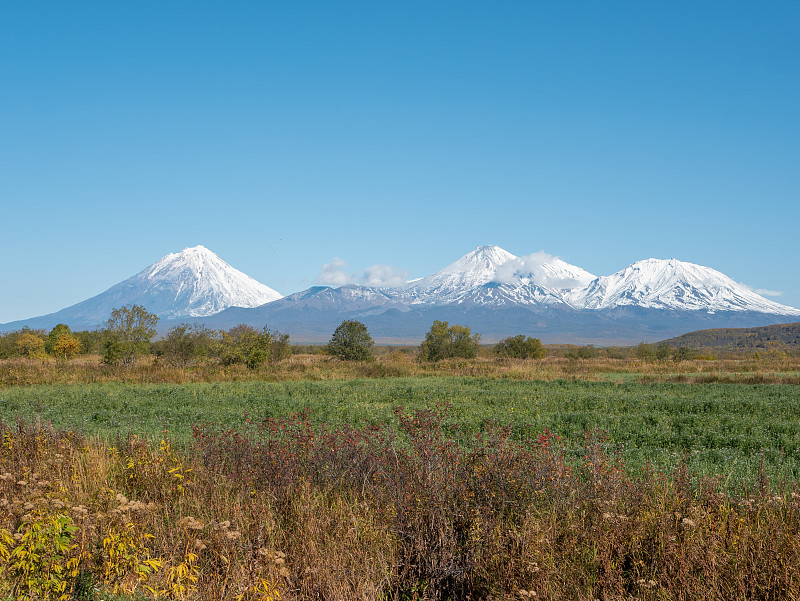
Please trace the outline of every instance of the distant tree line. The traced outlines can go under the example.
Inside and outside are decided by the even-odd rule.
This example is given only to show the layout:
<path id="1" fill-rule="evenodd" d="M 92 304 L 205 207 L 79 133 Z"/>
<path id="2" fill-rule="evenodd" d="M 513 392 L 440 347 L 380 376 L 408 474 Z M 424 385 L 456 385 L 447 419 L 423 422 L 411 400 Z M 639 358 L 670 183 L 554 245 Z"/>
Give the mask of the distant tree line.
<path id="1" fill-rule="evenodd" d="M 134 366 L 137 360 L 146 355 L 152 356 L 171 366 L 186 368 L 207 361 L 216 361 L 224 365 L 241 364 L 253 369 L 267 362 L 274 363 L 287 358 L 291 353 L 288 335 L 264 327 L 261 331 L 242 323 L 227 331 L 210 330 L 201 325 L 182 324 L 174 326 L 160 339 L 154 341 L 159 317 L 139 305 L 133 304 L 114 309 L 104 327 L 97 330 L 72 332 L 66 324 L 58 324 L 49 332 L 27 328 L 0 335 L 0 359 L 19 358 L 45 359 L 51 357 L 66 361 L 80 354 L 98 353 L 103 363 L 110 365 Z"/>
<path id="2" fill-rule="evenodd" d="M 446 359 L 459 358 L 470 359 L 476 357 L 480 348 L 480 334 L 472 332 L 468 326 L 435 320 L 418 349 L 417 357 L 420 361 L 435 362 Z M 367 361 L 375 359 L 372 351 L 374 344 L 365 324 L 354 320 L 346 320 L 336 329 L 330 341 L 325 347 L 325 352 L 344 360 L 354 360 Z M 519 335 L 501 340 L 493 349 L 498 356 L 525 359 L 542 359 L 546 354 L 546 350 L 539 339 Z"/>
<path id="3" fill-rule="evenodd" d="M 17 358 L 45 359 L 49 357 L 65 362 L 80 354 L 99 354 L 103 363 L 110 365 L 133 366 L 142 356 L 151 356 L 165 364 L 184 369 L 210 361 L 226 366 L 243 365 L 251 369 L 267 363 L 274 364 L 292 355 L 289 335 L 265 327 L 258 329 L 242 323 L 228 330 L 211 330 L 202 325 L 182 324 L 173 326 L 159 339 L 155 340 L 158 316 L 135 304 L 114 309 L 104 327 L 97 330 L 72 332 L 66 324 L 59 324 L 49 331 L 26 328 L 0 335 L 0 359 Z M 481 347 L 480 334 L 472 332 L 468 326 L 435 320 L 416 351 L 417 359 L 423 362 L 436 362 L 448 359 L 476 357 Z M 550 350 L 558 356 L 578 360 L 606 357 L 612 359 L 637 359 L 647 362 L 680 361 L 714 356 L 699 355 L 687 346 L 673 346 L 665 342 L 654 344 L 644 342 L 635 347 L 609 347 L 564 345 Z M 365 324 L 355 320 L 345 320 L 334 331 L 329 342 L 322 347 L 298 347 L 301 352 L 323 352 L 344 361 L 374 361 L 374 342 Z M 502 358 L 532 360 L 543 359 L 549 353 L 539 339 L 520 334 L 503 339 L 492 347 L 493 354 Z"/>

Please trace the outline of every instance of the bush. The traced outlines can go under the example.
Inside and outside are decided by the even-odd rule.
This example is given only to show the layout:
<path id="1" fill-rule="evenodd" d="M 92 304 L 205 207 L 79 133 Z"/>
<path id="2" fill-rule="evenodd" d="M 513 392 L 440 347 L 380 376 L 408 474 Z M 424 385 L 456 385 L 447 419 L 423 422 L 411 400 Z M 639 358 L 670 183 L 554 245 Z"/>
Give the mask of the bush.
<path id="1" fill-rule="evenodd" d="M 23 331 L 16 341 L 16 349 L 19 355 L 23 357 L 34 358 L 43 358 L 46 356 L 45 351 L 45 342 L 41 337 L 29 331 Z"/>
<path id="2" fill-rule="evenodd" d="M 326 352 L 343 360 L 370 360 L 373 356 L 372 349 L 374 342 L 369 334 L 366 326 L 361 322 L 353 320 L 346 320 L 341 323 L 332 336 L 331 340 L 326 347 Z"/>
<path id="3" fill-rule="evenodd" d="M 546 357 L 546 350 L 542 344 L 541 340 L 537 338 L 525 337 L 523 334 L 511 337 L 505 338 L 495 345 L 494 352 L 501 356 L 523 359 L 540 359 Z"/>
<path id="4" fill-rule="evenodd" d="M 450 327 L 448 322 L 435 320 L 420 347 L 419 357 L 421 360 L 436 361 L 447 358 L 459 357 L 464 358 L 475 358 L 480 344 L 480 334 L 472 334 L 469 327 L 456 324 Z"/>
<path id="5" fill-rule="evenodd" d="M 589 359 L 597 357 L 599 353 L 598 349 L 592 345 L 588 345 L 570 349 L 565 353 L 565 357 L 572 359 Z"/>
<path id="6" fill-rule="evenodd" d="M 154 345 L 156 354 L 163 357 L 169 364 L 185 368 L 194 362 L 201 361 L 209 355 L 216 341 L 216 332 L 207 329 L 203 326 L 194 326 L 187 324 L 182 324 L 172 327 L 166 336 Z"/>
<path id="7" fill-rule="evenodd" d="M 254 369 L 268 360 L 271 352 L 271 346 L 274 340 L 273 333 L 265 326 L 263 330 L 259 331 L 252 327 L 241 323 L 227 332 L 223 332 L 219 348 L 220 360 L 224 365 L 245 364 L 249 369 Z"/>

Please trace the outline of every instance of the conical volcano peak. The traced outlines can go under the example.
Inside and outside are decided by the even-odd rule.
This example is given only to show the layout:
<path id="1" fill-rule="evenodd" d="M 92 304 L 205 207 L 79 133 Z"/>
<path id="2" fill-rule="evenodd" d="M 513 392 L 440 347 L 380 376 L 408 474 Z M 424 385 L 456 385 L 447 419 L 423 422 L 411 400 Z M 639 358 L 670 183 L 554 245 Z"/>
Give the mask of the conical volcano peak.
<path id="1" fill-rule="evenodd" d="M 183 316 L 200 317 L 214 314 L 230 306 L 253 307 L 279 299 L 282 295 L 234 268 L 204 246 L 200 245 L 184 249 L 178 253 L 170 253 L 135 276 L 122 283 L 158 297 L 158 301 L 151 301 L 158 309 L 159 314 L 170 318 Z"/>
<path id="2" fill-rule="evenodd" d="M 511 261 L 518 261 L 518 257 L 498 246 L 490 245 L 478 247 L 436 273 L 442 274 L 471 273 L 479 277 L 484 277 L 488 275 L 493 275 L 497 268 Z"/>
<path id="3" fill-rule="evenodd" d="M 192 247 L 188 247 L 177 253 L 170 253 L 149 267 L 154 268 L 162 269 L 166 267 L 179 268 L 197 268 L 207 264 L 214 264 L 233 269 L 217 255 L 202 245 Z"/>
<path id="4" fill-rule="evenodd" d="M 39 327 L 52 327 L 58 323 L 65 323 L 76 329 L 93 328 L 103 324 L 114 309 L 129 304 L 141 305 L 164 320 L 206 317 L 216 314 L 230 307 L 252 308 L 282 298 L 281 294 L 229 265 L 213 252 L 201 244 L 175 253 L 169 253 L 137 274 L 117 284 L 100 294 L 55 313 L 29 320 Z"/>

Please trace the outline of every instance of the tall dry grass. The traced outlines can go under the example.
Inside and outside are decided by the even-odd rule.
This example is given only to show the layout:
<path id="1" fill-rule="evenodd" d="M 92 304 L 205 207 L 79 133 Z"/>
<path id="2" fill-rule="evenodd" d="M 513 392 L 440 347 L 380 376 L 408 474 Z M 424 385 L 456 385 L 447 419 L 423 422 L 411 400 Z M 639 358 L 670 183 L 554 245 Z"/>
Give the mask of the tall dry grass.
<path id="1" fill-rule="evenodd" d="M 101 599 L 109 594 L 180 599 L 559 599 L 797 599 L 800 595 L 800 497 L 795 486 L 765 482 L 732 498 L 719 479 L 696 479 L 684 470 L 635 478 L 626 473 L 623 458 L 606 455 L 602 432 L 588 432 L 580 461 L 566 461 L 558 438 L 545 432 L 536 440 L 516 441 L 508 428 L 489 423 L 482 433 L 467 437 L 449 424 L 445 408 L 412 413 L 398 409 L 400 432 L 376 428 L 315 428 L 306 414 L 252 424 L 240 431 L 199 424 L 193 450 L 177 454 L 168 441 L 152 442 L 130 436 L 109 444 L 39 426 L 0 424 L 0 528 L 11 536 L 8 553 L 0 555 L 0 596 L 24 598 L 26 589 L 11 569 L 14 549 L 23 545 L 22 536 L 53 516 L 66 516 L 75 529 L 63 558 L 76 560 L 75 576 L 64 576 L 68 598 Z"/>
<path id="2" fill-rule="evenodd" d="M 525 360 L 495 357 L 487 352 L 474 359 L 451 359 L 433 363 L 417 361 L 413 353 L 396 351 L 382 353 L 370 362 L 350 362 L 319 354 L 298 354 L 275 364 L 266 364 L 252 370 L 240 365 L 225 366 L 212 361 L 185 368 L 171 366 L 153 357 L 146 357 L 132 367 L 102 365 L 98 356 L 85 356 L 69 361 L 51 359 L 0 359 L 0 386 L 20 386 L 42 384 L 78 384 L 115 381 L 130 383 L 166 383 L 252 381 L 283 381 L 442 376 L 466 376 L 528 380 L 576 379 L 593 381 L 630 379 L 645 382 L 675 381 L 704 383 L 711 382 L 800 384 L 800 357 L 777 355 L 760 359 L 746 358 L 705 359 L 675 362 L 671 361 L 657 362 L 630 358 L 618 359 L 607 357 L 580 359 L 552 356 L 539 360 Z"/>

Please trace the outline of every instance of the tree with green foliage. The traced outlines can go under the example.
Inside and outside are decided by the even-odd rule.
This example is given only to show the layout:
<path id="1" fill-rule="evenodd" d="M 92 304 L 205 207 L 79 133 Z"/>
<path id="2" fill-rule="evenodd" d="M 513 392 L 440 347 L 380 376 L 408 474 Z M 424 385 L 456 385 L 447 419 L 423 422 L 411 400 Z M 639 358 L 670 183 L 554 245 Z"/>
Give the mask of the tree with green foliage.
<path id="1" fill-rule="evenodd" d="M 503 339 L 495 345 L 494 351 L 497 355 L 514 358 L 525 359 L 540 359 L 545 357 L 547 353 L 540 339 L 536 338 L 526 337 L 523 334 Z"/>
<path id="2" fill-rule="evenodd" d="M 103 330 L 83 330 L 79 331 L 73 332 L 73 336 L 77 338 L 79 342 L 79 353 L 84 354 L 98 353 L 101 351 L 103 343 Z"/>
<path id="3" fill-rule="evenodd" d="M 589 344 L 584 346 L 579 346 L 568 349 L 564 354 L 564 356 L 570 359 L 582 359 L 582 360 L 595 358 L 599 356 L 599 350 L 593 345 Z"/>
<path id="4" fill-rule="evenodd" d="M 61 323 L 59 323 L 50 331 L 45 342 L 45 349 L 49 354 L 53 354 L 53 347 L 55 343 L 59 336 L 63 334 L 70 334 L 71 336 L 71 331 L 68 325 Z"/>
<path id="5" fill-rule="evenodd" d="M 374 357 L 372 351 L 374 343 L 365 324 L 355 320 L 345 320 L 337 327 L 325 349 L 328 354 L 335 356 L 343 360 L 368 360 Z"/>
<path id="6" fill-rule="evenodd" d="M 686 346 L 681 346 L 673 351 L 673 360 L 676 362 L 687 360 L 691 360 L 694 356 L 692 349 Z"/>
<path id="7" fill-rule="evenodd" d="M 642 341 L 636 348 L 636 357 L 644 361 L 650 361 L 654 360 L 656 354 L 655 349 L 653 344 L 649 344 Z"/>
<path id="8" fill-rule="evenodd" d="M 250 370 L 254 369 L 268 360 L 271 352 L 271 346 L 274 340 L 273 334 L 266 326 L 260 331 L 245 324 L 240 324 L 226 332 L 223 332 L 219 344 L 219 354 L 220 360 L 224 365 L 245 364 Z"/>
<path id="9" fill-rule="evenodd" d="M 156 354 L 161 357 L 168 363 L 174 366 L 185 368 L 194 363 L 205 359 L 212 353 L 212 348 L 216 341 L 216 332 L 207 329 L 202 325 L 179 324 L 171 328 L 164 338 L 154 344 Z"/>
<path id="10" fill-rule="evenodd" d="M 273 331 L 272 334 L 273 339 L 270 348 L 270 356 L 269 361 L 273 364 L 289 358 L 292 354 L 292 348 L 290 344 L 290 338 L 288 334 Z"/>
<path id="11" fill-rule="evenodd" d="M 136 359 L 149 351 L 151 339 L 155 336 L 158 316 L 147 311 L 143 306 L 134 304 L 125 306 L 113 310 L 103 331 L 103 362 L 109 364 L 121 363 L 126 366 L 133 366 Z"/>
<path id="12" fill-rule="evenodd" d="M 419 360 L 436 361 L 443 359 L 456 357 L 465 358 L 475 358 L 480 344 L 480 333 L 472 334 L 470 327 L 455 324 L 450 326 L 448 321 L 435 320 L 420 347 Z"/>
<path id="13" fill-rule="evenodd" d="M 655 359 L 659 361 L 666 361 L 670 359 L 672 351 L 671 346 L 663 341 L 656 346 L 655 351 Z"/>

